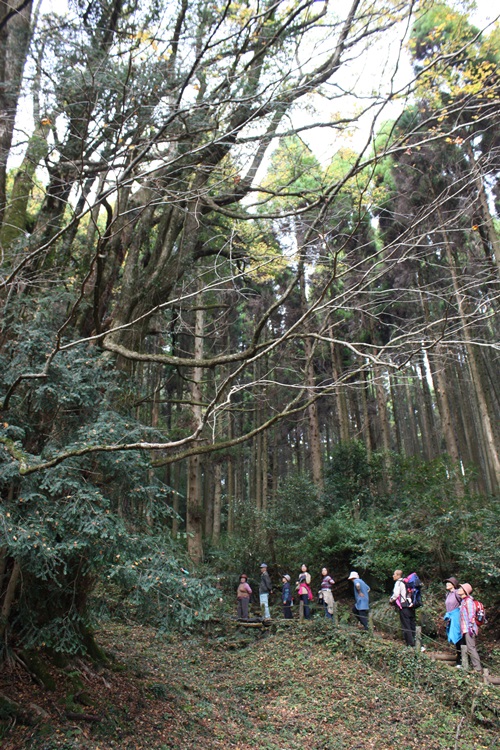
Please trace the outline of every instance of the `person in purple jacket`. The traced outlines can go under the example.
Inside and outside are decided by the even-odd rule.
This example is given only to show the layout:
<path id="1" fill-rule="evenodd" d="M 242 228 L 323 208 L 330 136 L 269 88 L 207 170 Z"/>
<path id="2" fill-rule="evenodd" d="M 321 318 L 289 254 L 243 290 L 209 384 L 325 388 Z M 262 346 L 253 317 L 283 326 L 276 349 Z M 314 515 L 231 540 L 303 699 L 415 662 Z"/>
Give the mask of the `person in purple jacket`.
<path id="1" fill-rule="evenodd" d="M 330 576 L 326 567 L 323 567 L 321 572 L 322 580 L 319 594 L 321 596 L 325 612 L 325 617 L 328 619 L 333 619 L 334 605 L 334 599 L 332 590 L 335 583 L 334 579 Z"/>
<path id="2" fill-rule="evenodd" d="M 456 667 L 461 666 L 461 644 L 462 636 L 460 626 L 460 610 L 461 598 L 458 593 L 459 583 L 455 577 L 452 576 L 445 580 L 446 591 L 445 608 L 446 612 L 444 617 L 447 629 L 447 637 L 449 642 L 455 645 L 456 651 Z"/>

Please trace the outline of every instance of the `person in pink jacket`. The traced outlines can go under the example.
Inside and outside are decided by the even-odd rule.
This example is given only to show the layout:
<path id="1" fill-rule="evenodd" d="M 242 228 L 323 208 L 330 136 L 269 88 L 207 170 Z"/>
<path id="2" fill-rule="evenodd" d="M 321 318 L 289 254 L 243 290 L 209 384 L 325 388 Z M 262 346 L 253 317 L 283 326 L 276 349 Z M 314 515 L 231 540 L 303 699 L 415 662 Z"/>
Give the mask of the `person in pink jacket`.
<path id="1" fill-rule="evenodd" d="M 474 670 L 481 673 L 482 669 L 479 655 L 476 646 L 476 637 L 478 633 L 478 628 L 475 616 L 475 605 L 472 596 L 472 586 L 468 583 L 464 583 L 459 585 L 458 594 L 461 598 L 460 611 L 460 625 L 462 636 L 462 645 L 466 645 Z"/>
<path id="2" fill-rule="evenodd" d="M 240 576 L 240 582 L 237 591 L 237 595 L 238 609 L 237 613 L 238 619 L 244 620 L 248 620 L 249 614 L 249 606 L 250 598 L 252 594 L 252 590 L 247 581 L 249 579 L 245 573 Z"/>
<path id="3" fill-rule="evenodd" d="M 304 563 L 301 567 L 301 571 L 296 586 L 299 598 L 303 603 L 303 611 L 305 619 L 310 619 L 311 615 L 309 604 L 313 597 L 310 585 L 311 581 L 311 577 Z"/>

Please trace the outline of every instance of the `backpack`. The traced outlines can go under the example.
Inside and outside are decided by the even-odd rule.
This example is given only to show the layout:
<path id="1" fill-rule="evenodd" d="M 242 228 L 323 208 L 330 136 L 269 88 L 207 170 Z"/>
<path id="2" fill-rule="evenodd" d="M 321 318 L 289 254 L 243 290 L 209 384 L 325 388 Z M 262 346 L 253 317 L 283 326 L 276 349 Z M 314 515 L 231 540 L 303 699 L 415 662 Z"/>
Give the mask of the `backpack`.
<path id="1" fill-rule="evenodd" d="M 417 608 L 422 606 L 422 599 L 421 590 L 422 584 L 417 574 L 416 573 L 412 573 L 402 580 L 404 581 L 406 588 L 406 595 L 408 600 L 410 600 L 410 606 Z"/>
<path id="2" fill-rule="evenodd" d="M 486 613 L 484 605 L 478 600 L 474 600 L 475 615 L 475 619 L 476 625 L 480 627 L 486 623 L 487 621 L 486 617 Z"/>

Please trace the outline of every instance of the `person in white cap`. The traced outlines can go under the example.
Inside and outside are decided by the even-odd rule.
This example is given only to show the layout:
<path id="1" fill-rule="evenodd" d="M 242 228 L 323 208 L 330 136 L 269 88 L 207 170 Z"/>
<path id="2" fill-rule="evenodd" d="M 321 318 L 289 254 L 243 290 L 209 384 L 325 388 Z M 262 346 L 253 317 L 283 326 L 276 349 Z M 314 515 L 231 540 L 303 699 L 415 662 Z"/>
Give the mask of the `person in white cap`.
<path id="1" fill-rule="evenodd" d="M 461 599 L 460 610 L 460 625 L 462 636 L 461 644 L 467 646 L 467 653 L 469 654 L 474 670 L 481 673 L 482 669 L 479 655 L 477 651 L 475 640 L 478 633 L 478 628 L 475 617 L 475 605 L 472 596 L 472 586 L 468 583 L 464 583 L 459 586 L 458 593 Z"/>
<path id="2" fill-rule="evenodd" d="M 355 603 L 352 609 L 353 613 L 357 618 L 365 631 L 369 629 L 368 623 L 369 607 L 369 595 L 370 587 L 361 579 L 356 571 L 352 571 L 347 579 L 353 581 Z"/>
<path id="3" fill-rule="evenodd" d="M 290 582 L 291 580 L 290 575 L 286 574 L 282 576 L 282 600 L 284 619 L 292 619 L 292 599 L 291 586 Z"/>

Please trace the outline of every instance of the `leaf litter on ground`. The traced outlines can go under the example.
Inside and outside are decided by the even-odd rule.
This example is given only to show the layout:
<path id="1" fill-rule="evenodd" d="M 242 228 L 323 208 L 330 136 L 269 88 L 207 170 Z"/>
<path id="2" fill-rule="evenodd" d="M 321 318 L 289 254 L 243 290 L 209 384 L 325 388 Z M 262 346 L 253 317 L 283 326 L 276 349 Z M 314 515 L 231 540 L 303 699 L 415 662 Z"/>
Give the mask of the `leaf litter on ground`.
<path id="1" fill-rule="evenodd" d="M 367 661 L 333 650 L 326 629 L 322 638 L 319 623 L 294 623 L 294 628 L 253 634 L 209 634 L 161 638 L 150 628 L 107 624 L 99 634 L 99 641 L 114 658 L 112 666 L 100 672 L 90 666 L 81 676 L 87 698 L 86 705 L 77 707 L 78 689 L 60 673 L 55 675 L 58 687 L 55 693 L 45 691 L 25 678 L 10 681 L 11 698 L 40 705 L 51 717 L 36 726 L 13 726 L 6 732 L 1 745 L 4 750 L 108 750 L 115 747 L 121 750 L 200 750 L 200 741 L 204 750 L 332 750 L 398 750 L 402 747 L 430 750 L 469 750 L 494 747 L 498 729 L 475 724 L 460 705 L 451 708 L 417 687 L 394 681 L 388 672 L 371 666 Z M 100 719 L 93 722 L 68 717 L 67 706 Z M 0 680 L 0 691 L 6 693 L 9 674 Z"/>

